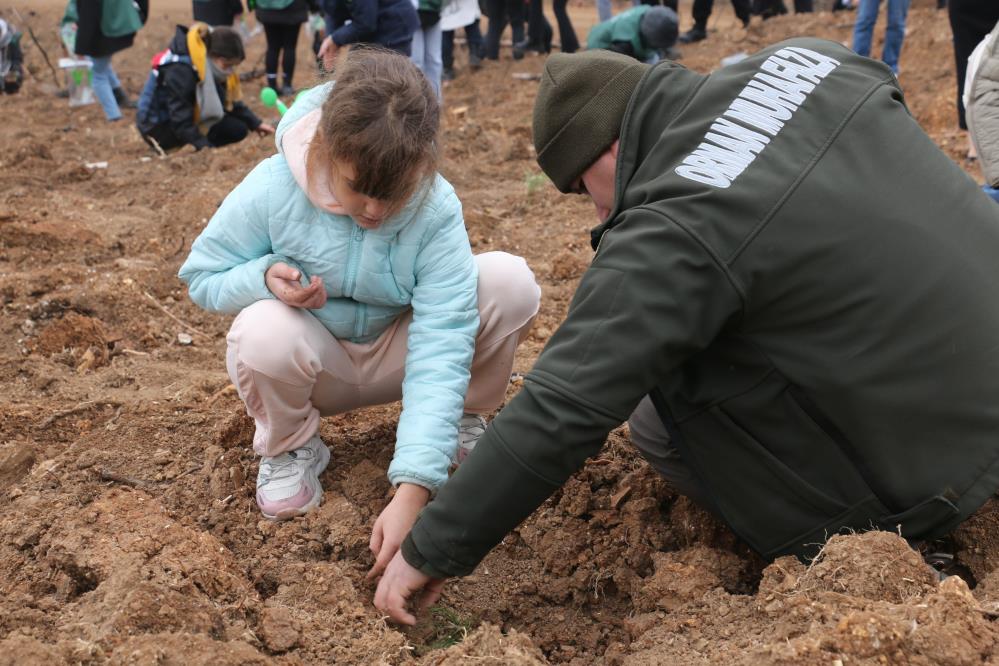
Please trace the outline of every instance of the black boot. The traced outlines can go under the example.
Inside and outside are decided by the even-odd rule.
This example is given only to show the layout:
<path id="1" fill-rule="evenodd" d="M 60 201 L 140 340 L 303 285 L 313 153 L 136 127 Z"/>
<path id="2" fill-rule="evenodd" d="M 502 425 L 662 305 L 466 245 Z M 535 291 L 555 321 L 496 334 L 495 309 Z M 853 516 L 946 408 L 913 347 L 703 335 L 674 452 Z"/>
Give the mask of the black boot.
<path id="1" fill-rule="evenodd" d="M 696 25 L 692 28 L 679 36 L 678 41 L 682 43 L 695 43 L 704 40 L 707 36 L 705 28 L 701 26 Z"/>
<path id="2" fill-rule="evenodd" d="M 120 108 L 124 108 L 133 109 L 137 108 L 137 104 L 134 100 L 130 99 L 126 92 L 121 87 L 117 87 L 112 90 L 115 100 Z"/>

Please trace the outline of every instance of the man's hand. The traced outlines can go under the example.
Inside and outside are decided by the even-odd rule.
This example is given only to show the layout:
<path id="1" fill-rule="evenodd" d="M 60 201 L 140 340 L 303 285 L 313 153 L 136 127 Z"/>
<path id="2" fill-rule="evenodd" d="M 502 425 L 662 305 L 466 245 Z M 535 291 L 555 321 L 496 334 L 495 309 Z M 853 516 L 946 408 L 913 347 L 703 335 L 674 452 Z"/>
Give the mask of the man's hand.
<path id="1" fill-rule="evenodd" d="M 262 123 L 255 130 L 259 136 L 263 137 L 274 134 L 276 130 L 274 126 L 268 123 Z"/>
<path id="2" fill-rule="evenodd" d="M 375 521 L 369 544 L 370 549 L 377 559 L 367 576 L 369 581 L 380 575 L 399 550 L 403 540 L 409 532 L 421 509 L 426 505 L 430 495 L 429 491 L 421 486 L 402 482 L 390 502 Z"/>
<path id="3" fill-rule="evenodd" d="M 328 70 L 332 70 L 338 53 L 340 48 L 333 40 L 331 36 L 326 36 L 322 42 L 319 50 L 318 55 L 322 60 L 324 69 Z"/>
<path id="4" fill-rule="evenodd" d="M 421 611 L 435 603 L 440 596 L 445 580 L 431 578 L 409 565 L 404 559 L 401 551 L 397 551 L 388 566 L 378 585 L 374 599 L 374 605 L 397 623 L 408 625 L 416 625 L 416 617 L 406 610 L 406 602 L 415 593 L 423 591 L 417 604 L 416 610 Z"/>
<path id="5" fill-rule="evenodd" d="M 265 273 L 265 284 L 273 295 L 288 306 L 314 309 L 321 308 L 327 300 L 327 295 L 322 279 L 317 276 L 313 276 L 308 287 L 302 287 L 300 283 L 301 272 L 282 262 L 278 262 L 271 266 Z"/>

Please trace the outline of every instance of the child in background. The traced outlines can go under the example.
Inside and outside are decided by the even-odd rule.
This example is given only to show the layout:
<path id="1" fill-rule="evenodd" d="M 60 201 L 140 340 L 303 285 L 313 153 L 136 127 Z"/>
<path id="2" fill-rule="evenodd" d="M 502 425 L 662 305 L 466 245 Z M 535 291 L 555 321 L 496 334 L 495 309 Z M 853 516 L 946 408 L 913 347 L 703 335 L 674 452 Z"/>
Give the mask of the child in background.
<path id="1" fill-rule="evenodd" d="M 195 302 L 212 311 L 238 313 L 228 336 L 227 370 L 256 425 L 253 448 L 261 456 L 256 499 L 264 517 L 281 520 L 306 513 L 322 501 L 319 477 L 331 455 L 318 434 L 320 417 L 402 399 L 394 456 L 387 473 L 397 492 L 375 522 L 371 542 L 377 574 L 393 556 L 422 507 L 447 478 L 449 465 L 471 450 L 486 426 L 481 415 L 499 407 L 505 395 L 516 347 L 525 338 L 539 307 L 540 290 L 522 258 L 495 251 L 473 257 L 455 190 L 436 172 L 439 124 L 439 102 L 426 79 L 409 59 L 379 47 L 352 48 L 335 68 L 335 81 L 309 90 L 284 116 L 277 130 L 278 154 L 260 163 L 225 200 L 195 243 L 180 272 Z"/>
<path id="2" fill-rule="evenodd" d="M 153 56 L 152 68 L 140 97 L 136 121 L 140 133 L 147 142 L 166 150 L 190 144 L 197 150 L 207 147 L 218 147 L 242 141 L 253 130 L 262 135 L 274 133 L 274 127 L 260 120 L 241 100 L 241 84 L 234 68 L 245 59 L 244 46 L 238 33 L 232 27 L 220 26 L 213 29 L 202 23 L 196 23 L 189 29 L 179 25 L 169 48 Z"/>
<path id="3" fill-rule="evenodd" d="M 310 12 L 319 12 L 318 0 L 249 0 L 248 4 L 255 12 L 257 22 L 263 25 L 267 46 L 265 57 L 265 65 L 267 86 L 277 90 L 282 96 L 293 96 L 295 91 L 292 84 L 296 61 L 296 50 L 299 33 Z M 280 59 L 283 76 L 281 87 L 278 88 L 278 67 Z"/>
<path id="4" fill-rule="evenodd" d="M 19 91 L 23 80 L 23 71 L 22 67 L 23 57 L 19 43 L 21 34 L 17 31 L 4 20 L 0 18 L 0 92 L 7 94 L 14 94 Z"/>
<path id="5" fill-rule="evenodd" d="M 659 6 L 639 5 L 594 26 L 588 35 L 587 44 L 588 49 L 605 49 L 631 56 L 642 62 L 654 62 L 663 57 L 676 59 L 677 55 L 674 48 L 678 34 L 678 18 L 674 10 L 667 7 Z"/>
<path id="6" fill-rule="evenodd" d="M 121 108 L 136 108 L 136 103 L 128 97 L 112 65 L 112 54 L 131 47 L 136 33 L 146 21 L 149 9 L 148 0 L 70 0 L 64 21 L 75 19 L 77 27 L 74 50 L 77 55 L 89 56 L 93 64 L 93 89 L 108 121 L 113 123 L 122 117 Z"/>

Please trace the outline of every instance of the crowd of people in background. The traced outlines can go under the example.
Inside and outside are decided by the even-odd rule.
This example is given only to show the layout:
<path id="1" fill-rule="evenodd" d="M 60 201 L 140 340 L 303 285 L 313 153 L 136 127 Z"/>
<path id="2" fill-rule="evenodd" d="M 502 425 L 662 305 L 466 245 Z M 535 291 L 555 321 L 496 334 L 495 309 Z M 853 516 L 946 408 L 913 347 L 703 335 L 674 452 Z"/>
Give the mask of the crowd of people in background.
<path id="1" fill-rule="evenodd" d="M 246 16 L 252 12 L 266 39 L 264 70 L 266 85 L 285 98 L 295 95 L 296 52 L 302 25 L 306 24 L 319 65 L 330 68 L 343 47 L 361 43 L 376 44 L 410 57 L 427 77 L 439 99 L 446 82 L 455 78 L 455 34 L 463 32 L 469 70 L 480 70 L 484 61 L 500 59 L 502 34 L 510 27 L 510 56 L 517 61 L 529 53 L 548 54 L 553 50 L 555 33 L 544 12 L 544 0 L 245 0 L 192 0 L 193 27 L 179 27 L 168 47 L 157 54 L 138 102 L 125 91 L 111 61 L 114 54 L 130 47 L 149 14 L 149 0 L 69 0 L 62 21 L 63 42 L 70 55 L 87 60 L 91 68 L 93 93 L 110 123 L 122 119 L 122 109 L 137 109 L 137 125 L 144 139 L 160 151 L 191 144 L 196 150 L 238 142 L 253 132 L 268 134 L 275 130 L 243 104 L 236 67 L 245 59 L 244 40 L 251 35 Z M 610 0 L 595 0 L 599 20 L 585 39 L 585 48 L 614 50 L 646 63 L 683 57 L 674 44 L 691 44 L 706 39 L 714 0 L 693 0 L 691 28 L 680 34 L 677 0 L 632 0 L 631 5 L 615 14 Z M 999 21 L 999 2 L 984 0 L 937 0 L 937 8 L 947 10 L 953 37 L 957 79 L 956 102 L 959 128 L 969 130 L 966 107 L 973 97 L 981 109 L 982 95 L 968 97 L 976 71 L 967 67 L 973 51 L 980 46 Z M 833 11 L 856 10 L 852 47 L 857 54 L 870 57 L 878 15 L 884 5 L 885 29 L 881 59 L 897 76 L 910 0 L 834 0 Z M 6 20 L 0 19 L 0 95 L 19 92 L 24 76 L 20 31 Z M 766 19 L 789 12 L 784 0 L 731 0 L 736 18 L 746 27 L 754 14 Z M 563 0 L 552 0 L 561 51 L 570 54 L 582 48 Z M 813 12 L 813 0 L 792 0 L 795 13 Z M 969 135 L 967 158 L 978 159 L 979 144 Z M 480 24 L 483 13 L 489 19 L 485 31 Z M 999 48 L 993 41 L 990 55 Z M 998 178 L 989 186 L 999 188 Z"/>

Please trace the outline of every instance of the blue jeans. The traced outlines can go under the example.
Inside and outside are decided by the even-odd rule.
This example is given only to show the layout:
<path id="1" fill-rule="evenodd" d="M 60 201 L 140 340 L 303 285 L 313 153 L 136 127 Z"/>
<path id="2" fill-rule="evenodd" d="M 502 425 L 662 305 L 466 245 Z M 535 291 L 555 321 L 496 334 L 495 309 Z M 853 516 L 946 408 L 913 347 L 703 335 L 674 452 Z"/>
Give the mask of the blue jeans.
<path id="1" fill-rule="evenodd" d="M 999 204 L 999 189 L 993 188 L 986 184 L 982 186 L 983 191 L 994 200 Z"/>
<path id="2" fill-rule="evenodd" d="M 411 59 L 427 77 L 440 100 L 441 94 L 441 87 L 443 63 L 442 58 L 442 30 L 440 20 L 434 25 L 427 29 L 418 28 L 415 32 L 413 38 Z"/>
<path id="3" fill-rule="evenodd" d="M 596 0 L 596 4 L 599 22 L 603 22 L 610 19 L 613 16 L 611 0 Z"/>
<path id="4" fill-rule="evenodd" d="M 910 0 L 887 0 L 887 23 L 882 56 L 882 60 L 897 74 L 899 70 L 898 64 L 905 32 L 905 25 Z M 876 23 L 881 0 L 861 0 L 857 13 L 853 39 L 853 50 L 858 54 L 866 57 L 870 56 L 873 31 Z"/>
<path id="5" fill-rule="evenodd" d="M 111 56 L 91 57 L 93 65 L 92 71 L 93 75 L 92 83 L 95 95 L 102 107 L 108 121 L 112 121 L 120 119 L 122 115 L 114 95 L 113 90 L 121 85 L 111 63 Z"/>

